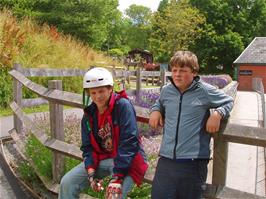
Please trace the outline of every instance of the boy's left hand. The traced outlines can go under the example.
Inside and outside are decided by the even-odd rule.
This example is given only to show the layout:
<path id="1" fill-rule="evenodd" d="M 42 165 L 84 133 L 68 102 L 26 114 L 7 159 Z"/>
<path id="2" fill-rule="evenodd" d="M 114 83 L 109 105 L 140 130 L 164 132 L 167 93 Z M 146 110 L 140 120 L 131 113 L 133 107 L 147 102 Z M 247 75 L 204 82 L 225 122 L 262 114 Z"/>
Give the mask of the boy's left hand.
<path id="1" fill-rule="evenodd" d="M 207 121 L 206 126 L 206 131 L 210 133 L 215 133 L 219 131 L 220 126 L 220 122 L 222 118 L 222 116 L 216 111 L 214 111 L 210 116 Z"/>

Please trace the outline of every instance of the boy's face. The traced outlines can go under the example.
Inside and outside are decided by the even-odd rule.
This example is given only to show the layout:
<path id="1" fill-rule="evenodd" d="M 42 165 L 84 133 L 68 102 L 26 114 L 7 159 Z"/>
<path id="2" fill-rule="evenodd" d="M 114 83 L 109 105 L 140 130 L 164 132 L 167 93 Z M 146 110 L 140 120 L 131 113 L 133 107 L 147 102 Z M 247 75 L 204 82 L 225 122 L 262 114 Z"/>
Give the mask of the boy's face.
<path id="1" fill-rule="evenodd" d="M 196 72 L 192 72 L 192 69 L 186 66 L 182 67 L 182 68 L 177 65 L 175 66 L 173 66 L 171 70 L 172 74 L 173 81 L 176 87 L 178 87 L 181 92 L 184 92 L 191 84 L 194 78 L 197 74 Z"/>
<path id="2" fill-rule="evenodd" d="M 111 86 L 101 86 L 103 87 L 90 88 L 85 91 L 90 95 L 90 96 L 92 100 L 97 106 L 98 110 L 104 110 L 108 105 L 109 99 L 113 90 Z"/>

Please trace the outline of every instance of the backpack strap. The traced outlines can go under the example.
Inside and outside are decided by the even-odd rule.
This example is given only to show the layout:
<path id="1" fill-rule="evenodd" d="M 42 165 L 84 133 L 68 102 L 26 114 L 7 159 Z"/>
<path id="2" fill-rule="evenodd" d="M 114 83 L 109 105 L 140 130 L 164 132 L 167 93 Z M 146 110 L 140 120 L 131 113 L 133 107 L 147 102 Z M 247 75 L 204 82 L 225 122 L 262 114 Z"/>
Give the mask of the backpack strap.
<path id="1" fill-rule="evenodd" d="M 119 124 L 119 111 L 118 113 L 119 109 L 118 111 L 119 107 L 119 101 L 118 99 L 115 103 L 112 113 L 112 121 L 114 126 L 120 125 Z"/>

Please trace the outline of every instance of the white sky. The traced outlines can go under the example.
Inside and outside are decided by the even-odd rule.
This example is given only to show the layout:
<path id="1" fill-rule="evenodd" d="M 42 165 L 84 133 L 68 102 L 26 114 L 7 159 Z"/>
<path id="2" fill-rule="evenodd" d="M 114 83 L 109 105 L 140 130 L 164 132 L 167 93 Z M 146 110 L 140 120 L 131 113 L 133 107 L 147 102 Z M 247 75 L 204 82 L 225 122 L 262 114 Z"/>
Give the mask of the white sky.
<path id="1" fill-rule="evenodd" d="M 149 7 L 153 12 L 157 10 L 158 7 L 161 0 L 119 0 L 119 5 L 118 9 L 123 12 L 125 12 L 123 11 L 131 5 L 134 4 L 138 5 L 142 5 L 146 7 Z"/>

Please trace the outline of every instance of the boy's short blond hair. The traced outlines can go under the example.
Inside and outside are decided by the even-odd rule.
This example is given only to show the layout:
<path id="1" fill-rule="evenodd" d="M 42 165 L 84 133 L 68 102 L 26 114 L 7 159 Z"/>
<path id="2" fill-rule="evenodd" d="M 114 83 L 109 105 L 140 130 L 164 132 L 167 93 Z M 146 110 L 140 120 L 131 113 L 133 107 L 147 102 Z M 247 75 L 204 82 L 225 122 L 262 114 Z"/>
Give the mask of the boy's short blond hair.
<path id="1" fill-rule="evenodd" d="M 181 68 L 186 66 L 187 67 L 192 68 L 190 69 L 194 72 L 198 72 L 199 70 L 199 68 L 198 59 L 196 55 L 190 51 L 177 51 L 172 57 L 170 60 L 169 64 L 170 70 L 174 67 L 177 66 L 181 67 Z"/>

